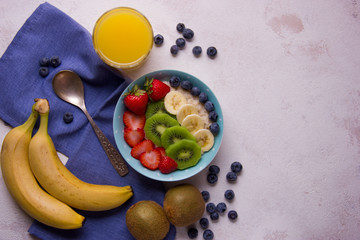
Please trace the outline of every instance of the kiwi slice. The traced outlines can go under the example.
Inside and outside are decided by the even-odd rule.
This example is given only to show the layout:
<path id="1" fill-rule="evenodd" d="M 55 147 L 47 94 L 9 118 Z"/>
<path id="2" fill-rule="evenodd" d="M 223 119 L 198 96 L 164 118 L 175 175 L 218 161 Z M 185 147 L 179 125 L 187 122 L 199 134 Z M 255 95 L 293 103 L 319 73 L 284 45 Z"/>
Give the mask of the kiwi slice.
<path id="1" fill-rule="evenodd" d="M 177 142 L 183 139 L 187 139 L 191 140 L 196 141 L 195 137 L 184 127 L 180 126 L 176 126 L 168 128 L 167 128 L 164 132 L 161 137 L 161 143 L 162 145 L 165 149 L 176 142 Z"/>
<path id="2" fill-rule="evenodd" d="M 165 113 L 157 113 L 146 120 L 146 122 L 144 128 L 146 138 L 152 141 L 155 145 L 159 146 L 163 146 L 161 144 L 161 136 L 167 128 L 169 128 L 175 126 L 179 126 L 179 123 L 173 118 L 167 114 Z"/>
<path id="3" fill-rule="evenodd" d="M 155 102 L 150 102 L 147 107 L 146 114 L 145 112 L 146 119 L 147 119 L 154 115 L 158 113 L 167 113 L 166 109 L 165 108 L 164 101 L 157 101 Z"/>
<path id="4" fill-rule="evenodd" d="M 178 169 L 185 169 L 193 166 L 197 164 L 201 157 L 201 147 L 195 142 L 191 140 L 187 139 L 182 139 L 169 146 L 166 150 L 166 154 L 177 162 L 178 166 Z"/>

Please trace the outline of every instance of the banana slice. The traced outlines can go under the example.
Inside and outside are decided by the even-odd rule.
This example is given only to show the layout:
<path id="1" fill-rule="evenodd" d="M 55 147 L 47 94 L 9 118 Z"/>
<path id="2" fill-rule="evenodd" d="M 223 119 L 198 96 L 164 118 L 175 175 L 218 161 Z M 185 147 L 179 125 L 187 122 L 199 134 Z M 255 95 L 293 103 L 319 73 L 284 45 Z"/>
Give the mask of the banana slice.
<path id="1" fill-rule="evenodd" d="M 198 114 L 199 112 L 196 107 L 195 105 L 191 104 L 183 104 L 178 110 L 176 117 L 177 117 L 177 121 L 181 124 L 185 117 L 191 114 Z"/>
<path id="2" fill-rule="evenodd" d="M 181 93 L 177 91 L 171 91 L 165 96 L 164 101 L 165 109 L 170 113 L 176 115 L 178 111 L 181 106 L 187 103 L 186 97 Z"/>
<path id="3" fill-rule="evenodd" d="M 190 131 L 190 133 L 194 135 L 195 132 L 199 130 L 204 128 L 204 120 L 197 114 L 191 114 L 187 116 L 183 119 L 183 120 L 181 125 L 186 128 Z"/>
<path id="4" fill-rule="evenodd" d="M 198 144 L 200 145 L 202 152 L 206 152 L 210 150 L 213 147 L 214 143 L 214 135 L 207 129 L 200 129 L 194 133 L 194 137 L 195 137 Z"/>

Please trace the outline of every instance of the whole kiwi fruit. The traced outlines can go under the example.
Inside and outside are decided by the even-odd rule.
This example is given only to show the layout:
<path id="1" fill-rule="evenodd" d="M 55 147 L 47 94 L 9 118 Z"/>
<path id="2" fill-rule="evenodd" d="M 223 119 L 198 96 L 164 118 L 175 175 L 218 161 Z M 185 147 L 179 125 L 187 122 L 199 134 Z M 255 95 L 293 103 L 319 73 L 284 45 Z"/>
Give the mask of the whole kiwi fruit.
<path id="1" fill-rule="evenodd" d="M 201 192 L 197 188 L 191 184 L 186 183 L 175 186 L 171 188 L 166 192 L 163 205 L 166 215 L 168 219 L 174 226 L 181 227 L 187 226 L 192 224 L 199 220 L 202 216 L 204 212 L 205 208 L 205 203 L 202 196 Z"/>
<path id="2" fill-rule="evenodd" d="M 170 224 L 165 214 L 163 207 L 157 203 L 153 201 L 149 200 L 143 200 L 136 203 L 129 208 L 126 213 L 126 224 L 129 231 L 133 237 L 137 240 L 160 240 L 165 238 L 170 228 Z"/>

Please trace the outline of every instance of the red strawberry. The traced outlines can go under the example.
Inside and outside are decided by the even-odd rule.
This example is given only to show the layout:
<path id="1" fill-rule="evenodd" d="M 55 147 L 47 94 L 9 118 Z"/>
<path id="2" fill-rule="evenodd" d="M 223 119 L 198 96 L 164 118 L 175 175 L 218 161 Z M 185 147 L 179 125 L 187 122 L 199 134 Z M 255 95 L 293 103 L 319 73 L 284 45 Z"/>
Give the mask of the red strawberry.
<path id="1" fill-rule="evenodd" d="M 125 95 L 124 102 L 125 106 L 131 111 L 136 114 L 141 115 L 145 114 L 147 106 L 148 100 L 148 96 L 144 90 L 139 89 L 138 85 L 136 85 Z"/>
<path id="2" fill-rule="evenodd" d="M 143 166 L 151 170 L 156 170 L 158 167 L 161 160 L 161 153 L 156 149 L 154 149 L 149 152 L 145 152 L 140 155 L 140 161 Z"/>
<path id="3" fill-rule="evenodd" d="M 140 155 L 145 152 L 149 152 L 154 149 L 155 146 L 154 145 L 152 141 L 150 140 L 145 139 L 133 147 L 131 151 L 131 156 L 137 159 L 140 159 Z"/>
<path id="4" fill-rule="evenodd" d="M 165 148 L 161 147 L 156 147 L 155 149 L 160 150 L 158 151 L 162 154 L 161 155 L 162 158 L 166 156 Z"/>
<path id="5" fill-rule="evenodd" d="M 161 173 L 167 174 L 172 172 L 176 170 L 178 166 L 178 164 L 173 159 L 168 156 L 164 156 L 160 162 L 158 167 Z"/>
<path id="6" fill-rule="evenodd" d="M 146 121 L 146 119 L 145 115 L 138 115 L 130 111 L 125 111 L 123 115 L 123 120 L 125 127 L 125 128 L 129 128 L 134 130 L 139 129 L 143 129 Z"/>
<path id="7" fill-rule="evenodd" d="M 135 130 L 134 130 L 130 128 L 125 128 L 124 131 L 124 139 L 127 143 L 129 146 L 133 147 L 139 143 L 145 138 L 145 134 L 144 130 L 139 128 Z"/>
<path id="8" fill-rule="evenodd" d="M 144 84 L 145 89 L 152 101 L 158 101 L 164 98 L 167 93 L 170 92 L 170 87 L 161 81 L 156 79 L 151 79 L 146 78 L 146 82 Z"/>

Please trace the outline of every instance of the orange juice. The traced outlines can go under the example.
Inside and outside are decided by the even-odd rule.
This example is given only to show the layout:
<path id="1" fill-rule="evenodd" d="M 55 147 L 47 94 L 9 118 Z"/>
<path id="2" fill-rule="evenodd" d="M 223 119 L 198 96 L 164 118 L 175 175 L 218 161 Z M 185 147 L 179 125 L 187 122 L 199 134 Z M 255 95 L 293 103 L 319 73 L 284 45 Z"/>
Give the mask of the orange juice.
<path id="1" fill-rule="evenodd" d="M 153 45 L 153 33 L 151 25 L 144 15 L 134 9 L 125 7 L 122 7 L 113 9 L 103 14 L 96 23 L 93 32 L 93 42 L 95 50 L 104 62 L 113 67 L 126 70 L 127 69 L 131 69 L 139 66 L 145 61 Z"/>

